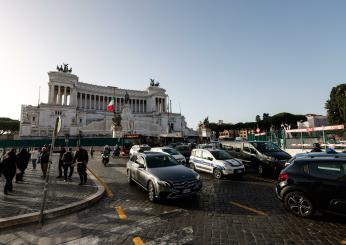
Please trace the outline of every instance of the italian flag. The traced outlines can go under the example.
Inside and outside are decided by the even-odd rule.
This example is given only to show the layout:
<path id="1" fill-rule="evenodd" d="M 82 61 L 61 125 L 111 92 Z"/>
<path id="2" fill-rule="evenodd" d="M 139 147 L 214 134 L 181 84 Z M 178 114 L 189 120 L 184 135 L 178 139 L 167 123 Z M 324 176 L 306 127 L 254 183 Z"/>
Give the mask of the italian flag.
<path id="1" fill-rule="evenodd" d="M 114 111 L 114 107 L 115 97 L 112 97 L 112 99 L 108 105 L 107 107 L 107 111 L 113 112 Z"/>

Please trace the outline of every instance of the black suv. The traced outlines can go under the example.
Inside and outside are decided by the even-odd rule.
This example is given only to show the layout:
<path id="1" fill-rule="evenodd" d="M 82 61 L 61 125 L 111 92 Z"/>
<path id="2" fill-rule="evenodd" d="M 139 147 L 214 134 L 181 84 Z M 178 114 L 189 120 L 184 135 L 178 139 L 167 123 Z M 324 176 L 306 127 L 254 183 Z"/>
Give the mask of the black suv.
<path id="1" fill-rule="evenodd" d="M 283 202 L 286 209 L 296 215 L 303 217 L 311 217 L 316 210 L 325 211 L 337 214 L 346 215 L 346 159 L 341 157 L 332 156 L 330 157 L 317 157 L 313 156 L 309 157 L 308 155 L 305 157 L 294 159 L 286 168 L 282 170 L 279 176 L 279 180 L 276 185 L 276 193 L 278 198 Z"/>

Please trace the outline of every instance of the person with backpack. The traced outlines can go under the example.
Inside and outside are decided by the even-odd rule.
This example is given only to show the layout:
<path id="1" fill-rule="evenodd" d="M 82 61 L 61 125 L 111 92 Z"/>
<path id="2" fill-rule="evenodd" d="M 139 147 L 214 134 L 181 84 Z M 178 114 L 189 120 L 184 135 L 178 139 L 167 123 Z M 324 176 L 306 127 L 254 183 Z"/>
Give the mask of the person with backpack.
<path id="1" fill-rule="evenodd" d="M 64 177 L 64 181 L 67 182 L 68 178 L 67 173 L 69 168 L 70 170 L 71 168 L 72 163 L 73 165 L 74 156 L 73 158 L 72 148 L 69 148 L 68 151 L 66 151 L 62 157 L 63 165 Z"/>

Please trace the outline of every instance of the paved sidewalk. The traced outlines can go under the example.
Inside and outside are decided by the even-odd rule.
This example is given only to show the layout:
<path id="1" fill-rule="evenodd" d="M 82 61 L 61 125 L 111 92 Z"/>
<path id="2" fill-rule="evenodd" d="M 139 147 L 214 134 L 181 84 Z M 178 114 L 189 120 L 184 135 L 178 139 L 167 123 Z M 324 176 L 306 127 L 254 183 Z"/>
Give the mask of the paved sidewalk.
<path id="1" fill-rule="evenodd" d="M 18 184 L 13 181 L 14 192 L 10 195 L 3 195 L 4 178 L 0 177 L 0 219 L 7 218 L 19 215 L 34 213 L 40 211 L 43 193 L 44 184 L 44 180 L 42 177 L 41 166 L 38 164 L 35 171 L 32 167 L 31 161 L 24 175 L 24 182 Z M 97 193 L 98 187 L 94 181 L 89 178 L 87 184 L 82 186 L 78 185 L 79 181 L 79 177 L 75 167 L 73 176 L 71 182 L 64 182 L 64 179 L 57 179 L 58 174 L 57 157 L 53 155 L 53 163 L 50 170 L 50 180 L 49 182 L 47 200 L 45 210 L 50 210 L 56 208 L 60 208 L 70 204 L 84 200 Z"/>

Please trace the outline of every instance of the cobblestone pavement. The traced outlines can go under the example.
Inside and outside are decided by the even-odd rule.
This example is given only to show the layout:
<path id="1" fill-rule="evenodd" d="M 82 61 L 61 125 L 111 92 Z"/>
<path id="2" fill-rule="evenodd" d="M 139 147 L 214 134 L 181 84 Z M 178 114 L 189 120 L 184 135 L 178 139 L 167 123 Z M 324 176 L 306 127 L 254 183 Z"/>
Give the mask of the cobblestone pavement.
<path id="1" fill-rule="evenodd" d="M 35 171 L 32 167 L 32 164 L 30 163 L 25 173 L 23 183 L 13 183 L 14 192 L 10 195 L 3 195 L 4 177 L 0 178 L 0 185 L 1 189 L 0 196 L 0 218 L 2 218 L 40 211 L 43 193 L 44 181 L 41 177 L 42 174 L 40 166 L 38 164 Z M 97 188 L 94 182 L 90 181 L 85 186 L 78 186 L 79 178 L 76 169 L 71 182 L 66 182 L 62 179 L 55 179 L 58 175 L 57 161 L 54 157 L 50 172 L 50 179 L 47 198 L 46 209 L 56 208 L 68 204 L 85 199 L 87 197 L 97 192 Z"/>
<path id="2" fill-rule="evenodd" d="M 301 219 L 287 213 L 275 197 L 272 183 L 256 181 L 250 181 L 252 176 L 247 177 L 242 180 L 215 180 L 211 175 L 201 174 L 204 186 L 199 196 L 172 201 L 163 201 L 153 204 L 148 201 L 146 192 L 136 185 L 129 185 L 126 180 L 124 159 L 113 161 L 106 168 L 97 160 L 90 163 L 90 167 L 108 184 L 114 194 L 113 198 L 105 198 L 100 202 L 92 207 L 74 214 L 52 220 L 42 227 L 34 226 L 25 226 L 10 230 L 0 232 L 0 244 L 134 244 L 133 238 L 139 237 L 146 245 L 159 244 L 324 244 L 339 244 L 346 239 L 346 221 L 341 218 L 318 216 L 313 219 Z"/>

